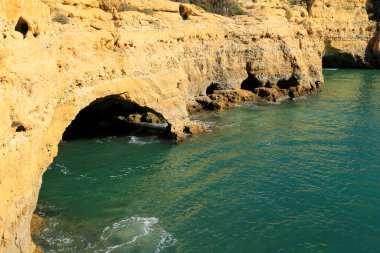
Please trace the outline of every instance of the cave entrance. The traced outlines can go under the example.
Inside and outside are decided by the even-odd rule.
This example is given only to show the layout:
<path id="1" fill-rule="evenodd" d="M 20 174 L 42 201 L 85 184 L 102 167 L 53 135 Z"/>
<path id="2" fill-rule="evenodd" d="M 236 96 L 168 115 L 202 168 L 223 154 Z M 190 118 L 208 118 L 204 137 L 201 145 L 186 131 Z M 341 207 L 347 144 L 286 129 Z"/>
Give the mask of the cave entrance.
<path id="1" fill-rule="evenodd" d="M 277 87 L 279 87 L 281 89 L 290 89 L 292 87 L 296 87 L 298 85 L 298 81 L 296 77 L 293 75 L 288 79 L 282 79 L 277 82 Z"/>
<path id="2" fill-rule="evenodd" d="M 76 117 L 64 132 L 62 139 L 67 140 L 112 136 L 135 135 L 147 135 L 168 136 L 170 129 L 168 122 L 160 114 L 149 108 L 141 106 L 118 95 L 113 95 L 98 99 L 80 111 Z"/>
<path id="3" fill-rule="evenodd" d="M 68 141 L 80 139 L 84 139 L 99 138 L 111 136 L 132 136 L 131 140 L 138 136 L 155 136 L 165 138 L 172 138 L 170 126 L 171 126 L 161 114 L 151 108 L 140 105 L 128 99 L 122 95 L 110 95 L 95 100 L 79 112 L 71 123 L 66 129 L 63 134 L 62 139 Z M 81 180 L 89 180 L 89 178 L 99 178 L 96 182 L 101 182 L 108 179 L 113 182 L 122 175 L 127 175 L 132 164 L 139 164 L 140 155 L 136 155 L 134 162 L 129 159 L 124 159 L 126 154 L 120 154 L 113 146 L 101 151 L 106 154 L 115 151 L 115 155 L 103 160 L 103 156 L 96 158 L 97 154 L 92 154 L 82 148 L 78 150 L 69 148 L 64 158 L 60 158 L 50 165 L 51 168 L 58 168 L 58 176 L 51 169 L 45 173 L 41 191 L 44 191 L 45 200 L 49 198 L 50 194 L 55 195 L 57 183 L 58 181 L 61 188 L 67 194 L 71 188 L 83 190 L 75 193 L 71 192 L 69 196 L 73 199 L 71 202 L 78 198 L 79 194 L 88 195 L 87 190 L 77 187 L 86 186 Z M 37 206 L 31 221 L 31 232 L 33 239 L 38 246 L 43 248 L 49 246 L 54 248 L 58 244 L 52 243 L 47 243 L 39 234 L 48 224 L 48 219 L 57 217 L 60 209 L 60 205 L 54 205 L 53 209 L 46 207 L 42 204 Z M 135 145 L 134 150 L 138 154 L 143 154 L 147 147 L 140 145 Z M 109 161 L 116 161 L 111 159 L 123 160 L 118 164 L 124 168 L 120 171 L 118 166 L 109 166 Z M 109 171 L 113 171 L 108 177 L 104 178 L 104 174 L 99 173 L 105 168 Z M 98 185 L 98 191 L 105 191 L 109 187 L 103 188 L 102 182 Z M 53 185 L 46 183 L 46 177 L 53 178 Z M 74 162 L 73 156 L 81 158 L 79 163 Z M 68 172 L 68 167 L 65 167 L 66 162 L 70 164 L 70 172 Z M 62 159 L 67 159 L 62 165 L 58 162 Z M 96 167 L 92 161 L 97 160 Z M 47 189 L 54 189 L 52 193 Z M 72 218 L 65 218 L 67 222 Z M 95 182 L 91 179 L 87 182 Z M 82 183 L 76 183 L 78 179 Z M 89 199 L 85 195 L 83 199 Z M 59 175 L 64 173 L 65 177 Z M 90 174 L 92 177 L 85 177 Z M 134 143 L 144 143 L 138 141 Z M 65 232 L 71 231 L 70 228 Z M 99 198 L 100 202 L 104 200 Z M 59 244 L 59 248 L 63 247 Z"/>
<path id="4" fill-rule="evenodd" d="M 218 84 L 217 83 L 213 83 L 207 87 L 206 91 L 206 95 L 210 95 L 214 93 L 216 90 L 220 90 L 220 88 Z"/>
<path id="5" fill-rule="evenodd" d="M 20 17 L 16 25 L 15 30 L 16 31 L 21 33 L 22 35 L 23 33 L 24 38 L 25 38 L 29 30 L 29 26 L 26 20 L 22 17 Z"/>
<path id="6" fill-rule="evenodd" d="M 241 85 L 241 89 L 253 92 L 255 92 L 255 89 L 264 86 L 257 77 L 251 74 L 249 74 L 248 78 L 243 81 Z"/>

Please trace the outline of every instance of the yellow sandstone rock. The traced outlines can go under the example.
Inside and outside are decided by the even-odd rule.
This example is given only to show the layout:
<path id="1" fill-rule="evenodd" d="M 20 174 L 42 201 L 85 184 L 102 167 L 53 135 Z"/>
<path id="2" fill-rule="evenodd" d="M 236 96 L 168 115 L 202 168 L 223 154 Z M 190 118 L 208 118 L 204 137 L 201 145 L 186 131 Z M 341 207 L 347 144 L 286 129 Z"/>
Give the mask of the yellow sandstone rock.
<path id="1" fill-rule="evenodd" d="M 366 65 L 365 50 L 374 35 L 374 21 L 369 21 L 365 9 L 365 1 L 349 0 L 315 0 L 308 14 L 304 7 L 292 7 L 284 0 L 257 0 L 253 2 L 244 1 L 247 15 L 230 18 L 207 13 L 198 7 L 190 6 L 195 15 L 185 22 L 178 13 L 179 3 L 162 0 L 11 0 L 0 0 L 0 230 L 0 253 L 31 252 L 36 248 L 31 241 L 30 230 L 31 218 L 36 205 L 43 174 L 57 153 L 59 143 L 65 130 L 80 111 L 97 99 L 117 94 L 121 99 L 138 105 L 164 118 L 169 124 L 173 136 L 181 140 L 187 133 L 196 133 L 203 130 L 203 126 L 190 121 L 187 107 L 201 97 L 207 97 L 206 90 L 212 84 L 216 84 L 220 90 L 204 101 L 222 108 L 232 102 L 251 101 L 260 97 L 272 100 L 319 91 L 323 82 L 322 69 L 322 56 L 327 56 L 330 62 L 342 55 L 348 54 L 359 60 L 359 64 Z M 69 23 L 52 21 L 57 14 L 68 18 Z M 243 81 L 248 91 L 240 91 Z M 378 52 L 378 41 L 373 52 Z"/>
<path id="2" fill-rule="evenodd" d="M 366 9 L 367 0 L 315 0 L 310 7 L 310 19 L 308 22 L 308 32 L 318 38 L 323 38 L 323 42 L 325 46 L 324 61 L 327 67 L 370 67 L 371 64 L 369 55 L 367 53 L 367 48 L 369 43 L 374 37 L 376 33 L 376 22 L 370 21 Z"/>

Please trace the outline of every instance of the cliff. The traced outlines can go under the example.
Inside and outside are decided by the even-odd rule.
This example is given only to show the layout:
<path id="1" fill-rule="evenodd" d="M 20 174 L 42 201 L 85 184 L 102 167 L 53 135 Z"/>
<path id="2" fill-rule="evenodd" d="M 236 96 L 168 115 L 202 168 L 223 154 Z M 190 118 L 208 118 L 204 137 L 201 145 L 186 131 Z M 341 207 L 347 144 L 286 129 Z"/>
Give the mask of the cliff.
<path id="1" fill-rule="evenodd" d="M 318 37 L 323 38 L 325 46 L 325 51 L 323 59 L 324 67 L 355 68 L 372 68 L 378 66 L 377 57 L 378 51 L 374 48 L 376 40 L 378 40 L 379 35 L 376 29 L 376 22 L 370 20 L 369 7 L 371 0 L 321 0 L 313 2 L 309 8 L 310 19 L 309 26 L 311 33 Z"/>
<path id="2" fill-rule="evenodd" d="M 369 21 L 364 1 L 335 1 L 317 0 L 308 10 L 299 6 L 290 6 L 284 1 L 244 1 L 247 15 L 229 18 L 207 13 L 198 7 L 189 5 L 194 14 L 187 20 L 183 20 L 178 13 L 178 3 L 161 0 L 136 0 L 132 1 L 92 0 L 17 0 L 7 3 L 3 0 L 0 6 L 0 81 L 0 130 L 0 252 L 31 252 L 35 249 L 30 236 L 30 221 L 36 205 L 43 174 L 55 155 L 65 130 L 78 115 L 90 107 L 108 109 L 115 105 L 120 111 L 113 116 L 131 117 L 133 111 L 149 112 L 168 124 L 168 131 L 174 138 L 181 139 L 188 133 L 195 133 L 202 128 L 201 123 L 189 121 L 189 111 L 203 107 L 222 108 L 233 102 L 264 100 L 276 101 L 280 99 L 318 92 L 323 85 L 322 58 L 330 63 L 339 58 L 343 66 L 373 66 L 366 53 L 374 35 L 374 21 Z M 355 63 L 347 61 L 352 56 Z"/>

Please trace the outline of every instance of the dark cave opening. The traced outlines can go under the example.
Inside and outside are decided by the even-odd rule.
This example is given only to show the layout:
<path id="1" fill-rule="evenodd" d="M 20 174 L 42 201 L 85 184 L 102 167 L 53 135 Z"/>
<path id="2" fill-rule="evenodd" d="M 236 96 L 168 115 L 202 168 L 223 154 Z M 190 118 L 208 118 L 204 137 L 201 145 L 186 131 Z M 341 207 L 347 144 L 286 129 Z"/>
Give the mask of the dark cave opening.
<path id="1" fill-rule="evenodd" d="M 354 69 L 370 69 L 379 67 L 375 64 L 373 52 L 373 48 L 376 38 L 377 37 L 373 37 L 368 43 L 365 54 L 365 57 L 363 58 L 359 56 L 343 52 L 334 54 L 326 55 L 322 57 L 322 68 L 331 68 Z"/>
<path id="2" fill-rule="evenodd" d="M 67 140 L 113 136 L 120 136 L 133 135 L 137 136 L 148 135 L 155 135 L 165 137 L 169 136 L 170 128 L 169 124 L 161 115 L 148 108 L 139 106 L 139 105 L 133 102 L 129 101 L 118 95 L 113 95 L 102 98 L 96 100 L 80 111 L 76 117 L 66 129 L 63 135 L 62 139 Z"/>
<path id="3" fill-rule="evenodd" d="M 217 83 L 213 83 L 207 87 L 206 91 L 206 95 L 210 95 L 214 93 L 216 89 L 217 90 L 221 89 L 219 88 Z"/>
<path id="4" fill-rule="evenodd" d="M 367 0 L 366 5 L 366 9 L 369 19 L 370 20 L 378 22 L 380 22 L 380 1 L 376 0 Z"/>
<path id="5" fill-rule="evenodd" d="M 27 34 L 29 30 L 29 26 L 26 20 L 22 17 L 20 17 L 16 25 L 15 30 L 16 31 L 21 33 L 21 35 L 22 33 L 25 39 L 26 35 Z"/>
<path id="6" fill-rule="evenodd" d="M 296 87 L 298 84 L 297 78 L 294 76 L 292 76 L 288 79 L 282 79 L 277 82 L 277 87 L 279 87 L 281 89 L 290 89 L 292 87 Z"/>
<path id="7" fill-rule="evenodd" d="M 16 132 L 25 132 L 26 130 L 26 129 L 23 125 L 19 125 L 18 127 L 17 125 Z"/>
<path id="8" fill-rule="evenodd" d="M 255 92 L 255 89 L 261 87 L 263 87 L 263 85 L 259 79 L 255 76 L 253 75 L 249 75 L 248 78 L 243 81 L 241 85 L 241 89 L 246 90 L 253 92 Z"/>

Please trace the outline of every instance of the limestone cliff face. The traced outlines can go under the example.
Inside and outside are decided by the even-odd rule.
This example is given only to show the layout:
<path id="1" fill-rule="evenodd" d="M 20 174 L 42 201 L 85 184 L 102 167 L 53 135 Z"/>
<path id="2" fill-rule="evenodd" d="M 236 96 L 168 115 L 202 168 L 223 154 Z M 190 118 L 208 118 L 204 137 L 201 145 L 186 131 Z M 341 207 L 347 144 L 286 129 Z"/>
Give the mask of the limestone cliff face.
<path id="1" fill-rule="evenodd" d="M 35 249 L 30 237 L 30 221 L 36 204 L 43 173 L 56 154 L 58 145 L 66 128 L 81 110 L 98 99 L 117 94 L 121 99 L 148 109 L 165 119 L 169 124 L 171 133 L 179 139 L 197 123 L 189 121 L 188 106 L 207 94 L 207 89 L 211 84 L 221 91 L 206 99 L 219 99 L 233 94 L 247 98 L 251 96 L 271 100 L 301 95 L 319 91 L 323 82 L 322 69 L 322 58 L 327 40 L 326 54 L 347 53 L 365 58 L 362 49 L 373 34 L 367 28 L 372 25 L 360 4 L 352 2 L 340 11 L 364 24 L 349 31 L 345 24 L 338 24 L 346 27 L 345 33 L 359 34 L 357 38 L 346 39 L 334 38 L 344 30 L 335 31 L 332 27 L 335 16 L 326 18 L 324 12 L 318 12 L 325 0 L 317 1 L 311 8 L 312 19 L 303 7 L 290 7 L 284 0 L 244 2 L 247 9 L 247 15 L 228 18 L 206 13 L 198 7 L 190 6 L 194 13 L 189 20 L 183 20 L 178 13 L 178 3 L 160 0 L 139 0 L 129 1 L 107 0 L 15 0 L 11 2 L 3 0 L 0 4 L 0 131 L 0 252 L 30 252 Z M 241 86 L 248 91 L 240 91 Z"/>
<path id="2" fill-rule="evenodd" d="M 309 9 L 310 18 L 309 23 L 309 33 L 323 39 L 325 44 L 324 65 L 327 67 L 343 67 L 366 68 L 375 67 L 377 64 L 374 58 L 375 53 L 374 46 L 379 33 L 376 30 L 376 21 L 370 20 L 367 7 L 370 0 L 319 0 L 313 2 Z"/>
<path id="3" fill-rule="evenodd" d="M 371 49 L 372 41 L 373 43 L 372 51 L 373 53 L 373 58 L 375 66 L 380 66 L 380 1 L 376 0 L 367 0 L 366 5 L 366 9 L 370 20 L 376 22 L 376 28 L 377 30 L 374 36 L 374 37 L 369 45 L 369 49 Z"/>

